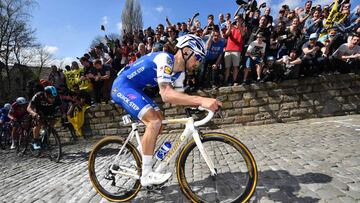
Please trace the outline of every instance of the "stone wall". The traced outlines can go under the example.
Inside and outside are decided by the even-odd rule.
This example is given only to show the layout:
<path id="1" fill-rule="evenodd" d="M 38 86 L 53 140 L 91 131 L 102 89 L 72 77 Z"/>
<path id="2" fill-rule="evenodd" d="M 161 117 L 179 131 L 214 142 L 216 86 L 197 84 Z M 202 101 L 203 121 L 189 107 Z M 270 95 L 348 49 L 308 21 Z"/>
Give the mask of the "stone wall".
<path id="1" fill-rule="evenodd" d="M 203 96 L 213 97 L 223 102 L 222 110 L 224 117 L 223 119 L 215 118 L 208 124 L 207 128 L 217 128 L 225 126 L 240 125 L 258 125 L 282 122 L 286 122 L 309 118 L 334 116 L 360 113 L 360 76 L 352 74 L 346 74 L 342 75 L 333 75 L 316 78 L 306 78 L 298 80 L 289 80 L 278 84 L 270 82 L 262 84 L 254 84 L 246 86 L 223 87 L 216 90 L 210 90 L 198 91 L 196 94 Z M 84 130 L 86 136 L 124 135 L 128 133 L 131 127 L 125 126 L 121 123 L 121 117 L 124 113 L 123 108 L 113 105 L 99 105 L 91 109 L 87 112 Z M 159 105 L 164 111 L 167 118 L 184 117 L 185 113 L 183 107 L 164 104 L 157 98 Z M 180 125 L 172 125 L 165 128 L 165 132 L 180 131 Z M 61 134 L 67 135 L 63 131 Z"/>

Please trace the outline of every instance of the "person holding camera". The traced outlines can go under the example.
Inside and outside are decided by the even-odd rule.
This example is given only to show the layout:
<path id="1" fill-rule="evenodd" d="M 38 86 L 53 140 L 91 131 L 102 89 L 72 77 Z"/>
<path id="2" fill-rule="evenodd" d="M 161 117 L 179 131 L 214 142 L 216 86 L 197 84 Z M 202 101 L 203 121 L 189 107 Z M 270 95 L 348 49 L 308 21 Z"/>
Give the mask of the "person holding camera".
<path id="1" fill-rule="evenodd" d="M 227 36 L 227 44 L 225 49 L 225 53 L 224 57 L 225 61 L 225 79 L 224 81 L 225 85 L 229 84 L 230 68 L 233 67 L 232 84 L 233 85 L 238 85 L 237 80 L 239 69 L 241 57 L 241 53 L 243 48 L 243 36 L 247 33 L 247 29 L 244 24 L 244 20 L 241 15 L 239 15 L 235 17 L 235 25 L 232 26 L 230 22 L 228 22 L 227 26 L 227 30 L 224 36 L 226 38 Z"/>
<path id="2" fill-rule="evenodd" d="M 211 33 L 214 29 L 218 29 L 218 25 L 217 27 L 214 22 L 214 17 L 211 13 L 209 16 L 208 14 L 208 21 L 207 19 L 208 23 L 207 25 L 204 29 L 202 35 L 203 36 L 211 34 Z"/>

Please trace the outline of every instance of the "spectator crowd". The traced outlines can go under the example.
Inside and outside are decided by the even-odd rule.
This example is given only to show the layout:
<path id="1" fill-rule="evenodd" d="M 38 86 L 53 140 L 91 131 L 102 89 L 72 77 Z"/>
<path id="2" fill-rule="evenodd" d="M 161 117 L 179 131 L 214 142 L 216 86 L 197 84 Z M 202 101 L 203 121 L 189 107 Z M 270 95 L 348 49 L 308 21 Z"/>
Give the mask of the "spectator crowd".
<path id="1" fill-rule="evenodd" d="M 352 13 L 350 0 L 336 0 L 328 6 L 313 5 L 312 1 L 306 1 L 303 7 L 291 8 L 287 5 L 282 5 L 277 15 L 272 16 L 270 7 L 251 5 L 242 5 L 234 17 L 229 13 L 224 14 L 220 13 L 217 20 L 211 13 L 207 17 L 207 21 L 204 26 L 197 18 L 198 14 L 184 22 L 171 23 L 167 17 L 164 24 L 160 23 L 155 29 L 149 27 L 143 30 L 136 30 L 131 33 L 123 30 L 122 39 L 109 40 L 106 36 L 106 43 L 100 43 L 75 61 L 63 71 L 54 67 L 48 79 L 55 87 L 60 88 L 64 87 L 72 92 L 83 91 L 87 97 L 87 101 L 95 103 L 106 102 L 110 100 L 109 95 L 112 83 L 118 72 L 141 57 L 148 53 L 162 51 L 175 54 L 177 38 L 186 34 L 194 34 L 202 38 L 207 47 L 207 54 L 203 64 L 196 72 L 188 72 L 185 82 L 188 91 L 206 88 L 216 88 L 222 86 L 257 83 L 268 81 L 278 82 L 288 79 L 296 79 L 300 77 L 317 77 L 322 75 L 354 72 L 359 74 L 360 49 L 359 45 L 360 27 L 360 6 L 356 5 Z"/>

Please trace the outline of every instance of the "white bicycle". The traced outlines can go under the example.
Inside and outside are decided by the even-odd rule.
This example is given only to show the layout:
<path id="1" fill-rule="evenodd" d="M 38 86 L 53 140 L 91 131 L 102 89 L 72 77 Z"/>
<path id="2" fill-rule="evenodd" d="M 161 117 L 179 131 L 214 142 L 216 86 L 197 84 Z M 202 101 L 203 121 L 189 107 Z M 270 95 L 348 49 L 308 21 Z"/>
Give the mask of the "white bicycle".
<path id="1" fill-rule="evenodd" d="M 203 125 L 212 119 L 214 113 L 209 110 L 199 107 L 198 109 L 190 108 L 186 108 L 187 118 L 164 120 L 162 124 L 185 124 L 185 128 L 182 134 L 173 142 L 173 146 L 167 154 L 164 160 L 156 164 L 155 171 L 162 172 L 168 168 L 170 162 L 177 157 L 175 166 L 177 177 L 181 190 L 190 201 L 195 202 L 247 202 L 251 197 L 255 190 L 257 182 L 257 169 L 255 161 L 251 153 L 245 145 L 235 138 L 224 133 L 212 132 L 202 134 L 197 127 Z M 123 116 L 124 125 L 131 123 L 132 130 L 126 139 L 116 136 L 106 137 L 99 141 L 94 147 L 90 154 L 88 167 L 90 179 L 94 187 L 100 195 L 110 201 L 119 202 L 127 202 L 134 198 L 141 189 L 140 179 L 142 170 L 141 155 L 138 149 L 141 150 L 140 137 L 138 131 L 138 127 L 144 125 L 140 123 L 132 123 L 129 116 Z M 192 115 L 204 110 L 208 112 L 207 116 L 203 119 L 195 122 Z"/>

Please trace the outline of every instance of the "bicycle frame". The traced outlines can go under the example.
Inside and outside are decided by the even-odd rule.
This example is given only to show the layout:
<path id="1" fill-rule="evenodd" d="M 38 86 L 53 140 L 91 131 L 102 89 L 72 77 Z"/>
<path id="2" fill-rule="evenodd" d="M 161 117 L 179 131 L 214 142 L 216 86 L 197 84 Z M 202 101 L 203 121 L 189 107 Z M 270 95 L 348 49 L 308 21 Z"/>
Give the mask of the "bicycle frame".
<path id="1" fill-rule="evenodd" d="M 176 119 L 163 120 L 162 123 L 166 125 L 169 124 L 185 124 L 185 128 L 179 138 L 174 142 L 173 146 L 163 161 L 156 167 L 155 172 L 162 172 L 169 164 L 178 154 L 180 149 L 187 143 L 187 140 L 191 135 L 194 140 L 196 144 L 199 149 L 201 155 L 204 159 L 211 172 L 212 177 L 218 174 L 217 173 L 215 167 L 213 163 L 205 149 L 201 141 L 200 135 L 196 127 L 204 124 L 208 122 L 213 116 L 213 112 L 207 110 L 209 113 L 204 119 L 199 121 L 195 121 L 192 117 Z M 141 123 L 131 123 L 132 129 L 116 157 L 114 162 L 110 167 L 110 171 L 115 174 L 119 174 L 139 179 L 141 178 L 137 175 L 135 175 L 136 171 L 131 170 L 125 168 L 125 170 L 133 172 L 132 174 L 121 172 L 113 169 L 114 164 L 117 163 L 120 156 L 126 145 L 135 137 L 138 145 L 138 149 L 140 149 L 140 153 L 142 153 L 140 137 L 138 131 L 138 126 L 145 126 Z M 124 118 L 125 116 L 123 117 L 124 125 L 130 123 L 129 118 Z"/>

